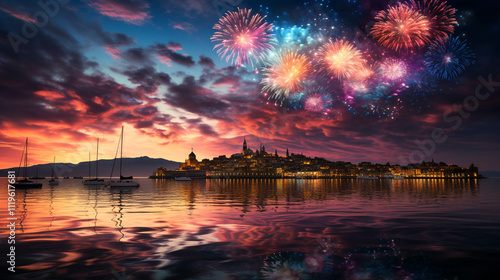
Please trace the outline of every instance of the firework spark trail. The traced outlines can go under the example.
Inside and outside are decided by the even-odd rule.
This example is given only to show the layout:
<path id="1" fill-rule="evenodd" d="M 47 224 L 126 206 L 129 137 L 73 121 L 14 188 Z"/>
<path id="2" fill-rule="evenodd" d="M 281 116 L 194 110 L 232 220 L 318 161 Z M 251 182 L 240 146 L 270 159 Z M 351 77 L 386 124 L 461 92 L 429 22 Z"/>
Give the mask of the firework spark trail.
<path id="1" fill-rule="evenodd" d="M 227 62 L 231 61 L 237 67 L 249 64 L 253 66 L 260 63 L 268 52 L 273 49 L 275 42 L 272 25 L 265 22 L 263 17 L 258 14 L 251 16 L 251 9 L 239 9 L 235 12 L 227 12 L 225 16 L 221 18 L 217 24 L 213 27 L 216 31 L 210 39 L 214 42 L 221 42 L 215 45 L 214 49 L 217 49 L 217 54 Z"/>
<path id="2" fill-rule="evenodd" d="M 370 33 L 377 42 L 382 46 L 396 51 L 422 47 L 431 43 L 430 36 L 430 23 L 429 19 L 416 10 L 405 4 L 399 3 L 397 4 L 399 5 L 391 7 L 387 10 L 379 12 L 375 18 L 377 20 Z"/>

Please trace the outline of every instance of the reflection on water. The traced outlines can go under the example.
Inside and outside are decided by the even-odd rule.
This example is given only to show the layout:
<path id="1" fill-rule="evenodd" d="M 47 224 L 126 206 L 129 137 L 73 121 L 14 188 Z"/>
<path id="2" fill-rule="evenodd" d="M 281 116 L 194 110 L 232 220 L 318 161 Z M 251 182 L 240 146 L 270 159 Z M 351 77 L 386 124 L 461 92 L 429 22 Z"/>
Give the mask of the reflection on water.
<path id="1" fill-rule="evenodd" d="M 136 189 L 83 186 L 80 180 L 62 180 L 59 186 L 44 185 L 43 189 L 17 190 L 16 211 L 19 226 L 16 238 L 16 278 L 86 278 L 125 279 L 129 277 L 145 279 L 335 279 L 451 279 L 456 276 L 460 279 L 488 279 L 488 274 L 500 260 L 500 213 L 497 202 L 500 197 L 499 181 L 493 180 L 280 180 L 195 180 L 186 182 L 140 179 L 141 187 Z M 0 217 L 6 220 L 7 208 L 1 208 Z M 380 245 L 381 240 L 391 240 L 390 246 Z M 2 192 L 0 199 L 6 202 L 6 193 Z M 5 236 L 8 232 L 2 227 L 1 235 Z M 1 242 L 2 252 L 6 251 L 5 244 Z"/>

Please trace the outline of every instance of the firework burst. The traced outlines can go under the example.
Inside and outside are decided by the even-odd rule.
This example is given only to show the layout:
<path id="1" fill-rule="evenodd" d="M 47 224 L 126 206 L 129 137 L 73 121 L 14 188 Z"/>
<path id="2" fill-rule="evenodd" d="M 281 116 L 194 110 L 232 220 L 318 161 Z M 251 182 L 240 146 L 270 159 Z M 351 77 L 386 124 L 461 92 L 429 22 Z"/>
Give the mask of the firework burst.
<path id="1" fill-rule="evenodd" d="M 351 77 L 352 80 L 357 81 L 364 81 L 372 77 L 375 73 L 375 71 L 376 67 L 372 65 L 364 64 L 363 63 L 362 67 L 357 70 Z"/>
<path id="2" fill-rule="evenodd" d="M 401 60 L 395 59 L 389 59 L 385 61 L 380 65 L 380 70 L 383 77 L 392 81 L 400 79 L 404 77 L 407 72 L 407 66 L 405 62 Z"/>
<path id="3" fill-rule="evenodd" d="M 352 44 L 344 40 L 338 40 L 334 42 L 330 41 L 321 47 L 318 53 L 320 64 L 323 70 L 335 76 L 339 79 L 348 78 L 363 69 L 365 60 L 362 57 L 362 53 Z"/>
<path id="4" fill-rule="evenodd" d="M 235 66 L 240 66 L 250 64 L 253 66 L 260 63 L 268 51 L 272 50 L 273 46 L 276 41 L 272 32 L 273 26 L 264 21 L 264 17 L 260 16 L 259 14 L 251 15 L 251 9 L 239 9 L 234 12 L 228 12 L 213 27 L 216 31 L 210 39 L 214 42 L 220 42 L 214 46 L 219 56 L 227 62 L 231 61 Z"/>
<path id="5" fill-rule="evenodd" d="M 396 51 L 422 47 L 430 43 L 430 23 L 429 19 L 416 10 L 405 4 L 400 3 L 396 6 L 391 7 L 387 10 L 379 12 L 375 18 L 377 20 L 370 33 L 377 42 L 382 46 Z"/>
<path id="6" fill-rule="evenodd" d="M 455 27 L 458 23 L 455 16 L 455 9 L 448 5 L 446 1 L 436 0 L 410 0 L 408 3 L 410 6 L 417 10 L 429 19 L 431 24 L 430 27 L 431 38 L 434 40 L 446 40 L 449 34 L 453 33 Z"/>
<path id="7" fill-rule="evenodd" d="M 431 45 L 426 55 L 426 64 L 430 72 L 434 73 L 438 78 L 452 80 L 456 78 L 463 73 L 466 67 L 473 64 L 475 60 L 475 55 L 469 48 L 465 40 L 463 41 L 456 37 L 451 37 L 446 41 L 440 41 Z"/>
<path id="8" fill-rule="evenodd" d="M 279 99 L 285 98 L 292 94 L 296 93 L 302 90 L 303 86 L 302 85 L 308 75 L 311 71 L 311 65 L 306 55 L 298 53 L 294 51 L 287 51 L 283 53 L 273 54 L 269 56 L 267 63 L 267 67 L 263 69 L 265 77 L 261 82 L 264 86 L 261 92 L 265 92 L 269 91 L 273 93 L 272 97 Z"/>
<path id="9" fill-rule="evenodd" d="M 306 99 L 304 108 L 308 111 L 319 113 L 327 113 L 331 108 L 333 101 L 333 100 L 330 95 L 323 93 L 318 93 L 320 92 L 309 95 Z"/>

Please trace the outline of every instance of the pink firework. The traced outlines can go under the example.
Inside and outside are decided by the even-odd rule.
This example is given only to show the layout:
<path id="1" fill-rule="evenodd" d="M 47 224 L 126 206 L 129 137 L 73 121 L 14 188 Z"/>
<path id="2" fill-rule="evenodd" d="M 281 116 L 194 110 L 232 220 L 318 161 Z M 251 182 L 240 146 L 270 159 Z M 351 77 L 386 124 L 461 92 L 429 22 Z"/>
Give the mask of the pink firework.
<path id="1" fill-rule="evenodd" d="M 396 51 L 422 47 L 430 44 L 431 33 L 430 32 L 431 23 L 428 18 L 415 9 L 405 4 L 400 3 L 396 6 L 391 7 L 387 10 L 379 12 L 375 18 L 377 20 L 370 33 L 377 42 L 382 46 Z"/>
<path id="2" fill-rule="evenodd" d="M 318 93 L 310 95 L 306 98 L 304 108 L 308 111 L 319 113 L 326 113 L 330 108 L 332 104 L 332 99 L 329 95 Z"/>
<path id="3" fill-rule="evenodd" d="M 405 62 L 401 60 L 395 59 L 389 59 L 385 61 L 380 65 L 380 71 L 383 76 L 384 77 L 390 80 L 397 80 L 405 76 L 407 72 L 407 66 Z"/>
<path id="4" fill-rule="evenodd" d="M 430 30 L 432 39 L 438 41 L 447 39 L 449 35 L 453 33 L 456 25 L 458 25 L 455 15 L 455 9 L 448 5 L 446 1 L 438 0 L 409 0 L 408 4 L 413 8 L 417 10 L 422 14 L 427 17 L 430 21 Z"/>
<path id="5" fill-rule="evenodd" d="M 253 66 L 261 62 L 268 51 L 272 50 L 276 41 L 272 32 L 274 26 L 264 21 L 264 18 L 258 14 L 251 16 L 251 9 L 239 9 L 234 12 L 227 12 L 213 27 L 216 31 L 210 39 L 214 42 L 218 42 L 214 48 L 219 56 L 227 62 L 231 61 L 231 63 L 237 67 L 250 64 Z"/>

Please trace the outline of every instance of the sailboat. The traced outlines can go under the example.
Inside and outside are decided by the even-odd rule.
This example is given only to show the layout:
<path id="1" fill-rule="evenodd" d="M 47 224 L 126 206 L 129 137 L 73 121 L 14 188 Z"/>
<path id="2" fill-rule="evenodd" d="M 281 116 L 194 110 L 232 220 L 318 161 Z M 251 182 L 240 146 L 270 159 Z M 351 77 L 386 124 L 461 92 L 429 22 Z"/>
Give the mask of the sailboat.
<path id="1" fill-rule="evenodd" d="M 34 182 L 28 179 L 29 177 L 27 173 L 28 173 L 28 138 L 26 138 L 26 141 L 25 146 L 23 150 L 23 154 L 21 158 L 20 166 L 19 167 L 19 171 L 20 171 L 22 163 L 24 159 L 24 179 L 20 180 L 18 180 L 13 184 L 11 185 L 19 189 L 26 188 L 41 188 L 43 184 L 35 182 Z"/>
<path id="2" fill-rule="evenodd" d="M 120 147 L 120 179 L 118 180 L 111 180 L 114 168 L 114 164 L 116 160 L 116 156 L 115 154 L 115 158 L 111 172 L 110 180 L 107 184 L 111 187 L 138 187 L 140 186 L 138 182 L 134 180 L 132 176 L 126 177 L 122 176 L 122 162 L 123 142 L 124 132 L 124 128 L 122 125 L 122 129 L 118 147 Z"/>
<path id="3" fill-rule="evenodd" d="M 55 185 L 59 185 L 59 181 L 54 177 L 54 171 L 55 159 L 55 155 L 54 157 L 54 161 L 52 165 L 52 169 L 51 180 L 49 180 L 49 185 L 53 186 Z"/>
<path id="4" fill-rule="evenodd" d="M 91 173 L 90 168 L 91 170 L 90 163 L 90 151 L 89 154 L 89 179 L 86 180 L 82 183 L 85 185 L 105 185 L 104 179 L 99 179 L 98 176 L 98 156 L 99 138 L 97 138 L 97 145 L 96 164 L 96 176 L 94 179 L 90 179 L 91 175 Z"/>

